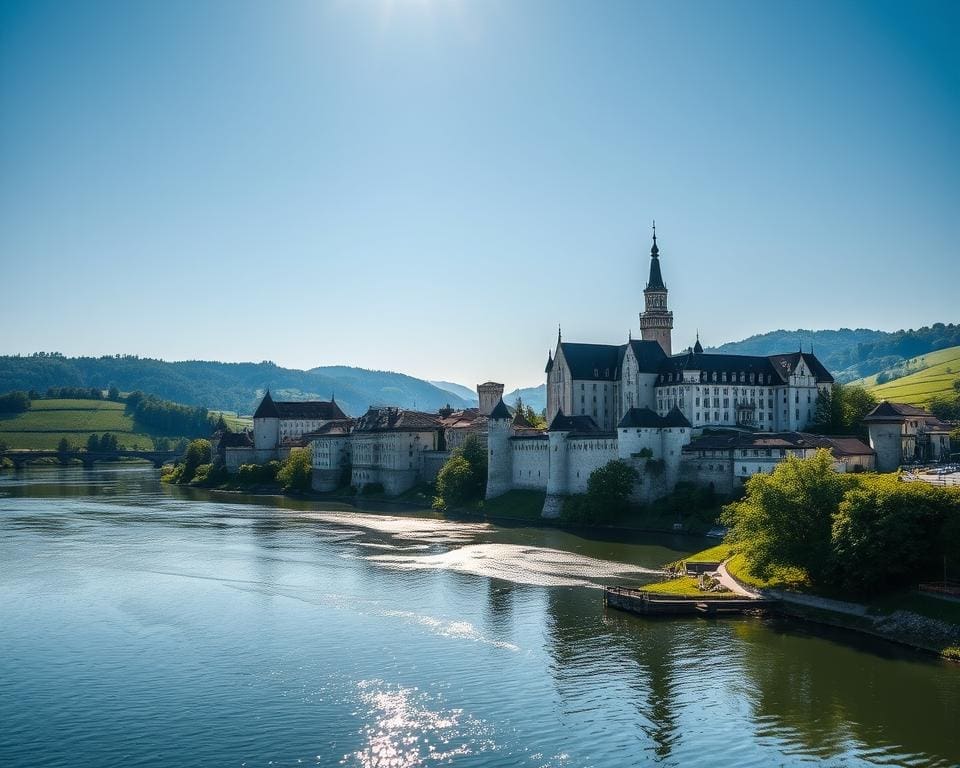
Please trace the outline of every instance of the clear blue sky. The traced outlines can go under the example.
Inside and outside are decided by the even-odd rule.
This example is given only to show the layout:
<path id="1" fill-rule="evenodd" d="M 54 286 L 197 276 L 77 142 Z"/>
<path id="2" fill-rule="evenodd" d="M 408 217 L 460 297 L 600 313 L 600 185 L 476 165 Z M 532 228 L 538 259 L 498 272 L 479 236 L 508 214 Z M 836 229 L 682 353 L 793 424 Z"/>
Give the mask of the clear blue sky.
<path id="1" fill-rule="evenodd" d="M 342 363 L 473 383 L 493 378 L 512 386 L 537 384 L 560 322 L 567 340 L 621 342 L 637 325 L 648 264 L 650 220 L 656 218 L 678 347 L 692 343 L 696 327 L 708 346 L 777 328 L 871 327 L 892 330 L 960 319 L 960 3 L 953 2 L 614 2 L 402 0 L 271 2 L 29 2 L 0 3 L 0 352 L 132 353 L 169 359 L 273 360 L 290 368 Z"/>

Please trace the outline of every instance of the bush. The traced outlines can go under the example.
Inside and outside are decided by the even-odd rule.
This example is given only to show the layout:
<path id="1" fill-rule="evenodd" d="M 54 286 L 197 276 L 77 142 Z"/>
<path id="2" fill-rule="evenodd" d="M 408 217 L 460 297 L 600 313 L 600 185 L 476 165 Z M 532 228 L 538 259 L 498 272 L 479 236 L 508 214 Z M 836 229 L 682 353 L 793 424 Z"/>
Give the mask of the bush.
<path id="1" fill-rule="evenodd" d="M 248 485 L 272 484 L 276 483 L 278 473 L 280 469 L 280 462 L 276 461 L 271 461 L 265 464 L 245 464 L 240 466 L 238 472 L 238 480 L 241 484 Z"/>

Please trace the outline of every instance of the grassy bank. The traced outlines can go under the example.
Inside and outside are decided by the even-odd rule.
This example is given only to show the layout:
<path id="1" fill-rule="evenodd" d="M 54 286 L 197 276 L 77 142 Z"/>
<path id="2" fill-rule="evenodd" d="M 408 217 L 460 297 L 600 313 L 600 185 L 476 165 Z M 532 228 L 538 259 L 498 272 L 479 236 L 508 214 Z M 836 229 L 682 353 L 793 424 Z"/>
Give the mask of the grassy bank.
<path id="1" fill-rule="evenodd" d="M 708 591 L 700 589 L 698 577 L 684 576 L 662 582 L 650 584 L 643 586 L 640 591 L 648 593 L 652 596 L 682 599 L 730 599 L 740 597 L 731 591 L 724 589 L 716 591 Z"/>

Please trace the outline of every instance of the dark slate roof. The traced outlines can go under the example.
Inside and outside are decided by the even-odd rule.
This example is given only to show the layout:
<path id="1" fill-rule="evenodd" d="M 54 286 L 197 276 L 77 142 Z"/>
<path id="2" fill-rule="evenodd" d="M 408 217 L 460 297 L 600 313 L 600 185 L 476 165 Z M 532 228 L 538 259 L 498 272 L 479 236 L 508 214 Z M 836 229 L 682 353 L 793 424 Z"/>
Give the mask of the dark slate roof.
<path id="1" fill-rule="evenodd" d="M 666 416 L 662 417 L 647 407 L 629 409 L 624 415 L 616 427 L 620 428 L 656 428 L 679 427 L 691 427 L 690 423 L 675 405 Z"/>
<path id="2" fill-rule="evenodd" d="M 661 427 L 661 417 L 648 407 L 638 408 L 634 407 L 627 410 L 617 426 L 619 428 L 657 428 Z"/>
<path id="3" fill-rule="evenodd" d="M 512 419 L 512 415 L 502 399 L 500 399 L 497 404 L 491 412 L 489 416 L 490 419 Z"/>
<path id="4" fill-rule="evenodd" d="M 254 418 L 267 418 L 271 417 L 275 418 L 279 418 L 279 413 L 268 389 L 264 396 L 254 414 Z"/>
<path id="5" fill-rule="evenodd" d="M 677 406 L 674 406 L 662 420 L 662 425 L 665 427 L 692 427 L 690 423 Z"/>
<path id="6" fill-rule="evenodd" d="M 348 435 L 352 430 L 355 423 L 355 419 L 346 418 L 331 421 L 311 432 L 302 436 L 308 440 L 315 437 L 338 436 Z"/>
<path id="7" fill-rule="evenodd" d="M 513 418 L 512 426 L 515 428 L 533 428 L 533 426 L 518 407 Z"/>
<path id="8" fill-rule="evenodd" d="M 618 376 L 618 365 L 622 347 L 617 345 L 589 344 L 562 342 L 560 346 L 565 360 L 571 372 L 571 379 L 602 380 L 616 380 Z"/>
<path id="9" fill-rule="evenodd" d="M 254 414 L 254 418 L 278 418 L 282 419 L 329 420 L 347 418 L 335 401 L 274 401 L 268 390 Z"/>
<path id="10" fill-rule="evenodd" d="M 807 353 L 797 352 L 784 355 L 773 355 L 769 357 L 774 366 L 780 370 L 785 372 L 784 379 L 796 368 L 801 357 L 816 377 L 818 382 L 825 383 L 831 383 L 835 380 L 830 373 L 812 353 Z"/>
<path id="11" fill-rule="evenodd" d="M 864 417 L 863 421 L 900 421 L 907 417 L 933 418 L 932 414 L 926 410 L 908 404 L 891 402 L 884 400 L 879 404 L 869 413 Z"/>
<path id="12" fill-rule="evenodd" d="M 766 433 L 756 433 L 727 430 L 705 431 L 701 436 L 693 440 L 683 448 L 683 452 L 689 452 L 703 450 L 721 450 L 735 448 L 811 448 L 820 447 L 820 436 L 796 432 Z"/>
<path id="13" fill-rule="evenodd" d="M 548 351 L 548 360 L 545 367 L 545 373 L 550 373 L 553 367 L 553 360 L 552 353 Z"/>
<path id="14" fill-rule="evenodd" d="M 756 384 L 771 385 L 784 384 L 802 357 L 819 383 L 833 383 L 833 377 L 812 353 L 794 353 L 786 355 L 774 355 L 769 357 L 728 354 L 713 354 L 685 351 L 666 360 L 660 367 L 661 383 L 670 383 L 664 378 L 671 373 L 675 374 L 675 378 L 685 370 L 734 374 L 745 373 L 747 378 L 744 384 L 750 384 L 749 373 L 762 377 Z M 740 382 L 727 381 L 731 384 Z"/>
<path id="15" fill-rule="evenodd" d="M 416 411 L 404 410 L 394 407 L 384 407 L 382 408 L 370 408 L 366 414 L 358 419 L 355 425 L 354 432 L 417 431 L 427 431 L 440 428 L 440 422 L 436 415 Z"/>
<path id="16" fill-rule="evenodd" d="M 855 437 L 835 437 L 821 436 L 818 438 L 821 445 L 831 450 L 832 454 L 837 457 L 861 455 L 874 455 L 876 452 L 861 440 Z"/>
<path id="17" fill-rule="evenodd" d="M 660 371 L 661 367 L 668 358 L 659 342 L 650 340 L 630 340 L 628 344 L 621 347 L 620 365 L 628 347 L 632 350 L 634 356 L 638 362 L 638 368 L 641 373 L 656 373 Z"/>
<path id="18" fill-rule="evenodd" d="M 580 434 L 588 434 L 601 432 L 600 428 L 590 416 L 584 415 L 568 416 L 564 415 L 562 411 L 558 411 L 548 428 L 548 431 L 559 431 L 572 432 Z"/>
<path id="19" fill-rule="evenodd" d="M 666 287 L 662 278 L 659 260 L 659 250 L 656 241 L 656 237 L 654 234 L 653 243 L 651 249 L 651 260 L 649 278 L 645 291 L 665 291 Z"/>
<path id="20" fill-rule="evenodd" d="M 703 354 L 704 350 L 698 336 L 696 342 L 693 348 L 693 352 L 696 354 Z"/>

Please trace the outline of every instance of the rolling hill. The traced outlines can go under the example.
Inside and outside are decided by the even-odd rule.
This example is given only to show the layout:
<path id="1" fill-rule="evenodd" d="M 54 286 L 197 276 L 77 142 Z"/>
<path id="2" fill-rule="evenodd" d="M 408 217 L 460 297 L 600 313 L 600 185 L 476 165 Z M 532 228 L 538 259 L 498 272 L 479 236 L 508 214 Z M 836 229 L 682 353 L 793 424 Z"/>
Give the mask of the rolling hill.
<path id="1" fill-rule="evenodd" d="M 960 380 L 960 346 L 955 346 L 912 358 L 895 367 L 853 382 L 865 387 L 879 399 L 885 399 L 920 406 L 927 406 L 933 397 L 940 396 L 951 398 L 956 397 L 957 392 L 953 384 Z"/>
<path id="2" fill-rule="evenodd" d="M 84 447 L 90 434 L 108 433 L 116 436 L 118 442 L 128 449 L 154 449 L 154 438 L 160 436 L 137 424 L 125 410 L 123 403 L 93 400 L 50 399 L 33 401 L 30 410 L 17 414 L 0 414 L 0 442 L 12 449 L 56 449 L 61 438 L 65 437 L 76 448 Z"/>
<path id="3" fill-rule="evenodd" d="M 333 395 L 348 415 L 362 415 L 370 405 L 387 404 L 433 411 L 449 403 L 454 407 L 468 407 L 470 403 L 423 380 L 397 373 L 339 366 L 322 367 L 307 371 L 282 368 L 271 362 L 251 363 L 228 363 L 205 361 L 170 362 L 133 356 L 118 356 L 69 358 L 54 353 L 27 356 L 0 356 L 0 392 L 15 390 L 45 390 L 49 387 L 72 386 L 106 388 L 114 384 L 122 391 L 141 390 L 175 402 L 250 415 L 268 387 L 278 399 L 328 399 Z"/>

